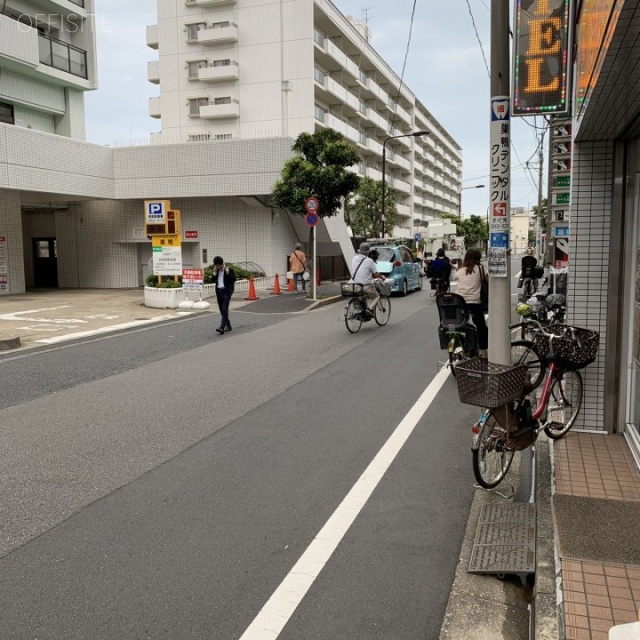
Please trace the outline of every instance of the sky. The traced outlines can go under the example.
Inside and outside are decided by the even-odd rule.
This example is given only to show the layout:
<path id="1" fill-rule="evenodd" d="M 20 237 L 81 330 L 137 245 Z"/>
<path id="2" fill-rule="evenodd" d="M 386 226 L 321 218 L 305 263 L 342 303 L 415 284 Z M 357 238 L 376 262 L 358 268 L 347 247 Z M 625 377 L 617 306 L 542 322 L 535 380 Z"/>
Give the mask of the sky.
<path id="1" fill-rule="evenodd" d="M 490 63 L 490 0 L 417 0 L 405 64 L 414 0 L 332 0 L 341 12 L 366 21 L 372 33 L 371 45 L 463 149 L 462 210 L 464 216 L 475 215 L 485 216 L 489 205 L 489 121 L 490 87 L 487 67 Z M 157 23 L 157 0 L 96 0 L 96 26 L 98 53 L 98 90 L 86 95 L 87 140 L 98 144 L 113 145 L 143 144 L 152 132 L 160 130 L 160 121 L 148 116 L 148 98 L 159 95 L 159 87 L 147 82 L 147 62 L 158 58 L 158 53 L 146 46 L 146 26 Z M 512 119 L 511 207 L 529 207 L 537 205 L 538 193 L 537 139 L 534 118 Z M 543 194 L 546 189 L 546 168 L 543 172 Z M 483 183 L 486 188 L 467 188 Z"/>

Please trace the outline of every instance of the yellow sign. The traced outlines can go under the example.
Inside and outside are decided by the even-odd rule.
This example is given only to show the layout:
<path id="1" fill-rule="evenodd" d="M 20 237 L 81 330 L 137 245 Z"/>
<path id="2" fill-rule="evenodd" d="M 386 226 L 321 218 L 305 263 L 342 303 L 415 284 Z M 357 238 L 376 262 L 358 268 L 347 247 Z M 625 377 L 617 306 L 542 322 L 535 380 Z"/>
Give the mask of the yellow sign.
<path id="1" fill-rule="evenodd" d="M 523 9 L 523 0 L 517 0 L 515 21 L 516 31 L 514 50 L 513 115 L 535 115 L 541 113 L 567 113 L 569 108 L 569 85 L 568 62 L 571 7 L 571 0 L 535 0 L 525 3 L 528 7 Z"/>
<path id="2" fill-rule="evenodd" d="M 181 247 L 181 237 L 178 235 L 153 235 L 152 238 L 152 248 L 161 247 Z"/>

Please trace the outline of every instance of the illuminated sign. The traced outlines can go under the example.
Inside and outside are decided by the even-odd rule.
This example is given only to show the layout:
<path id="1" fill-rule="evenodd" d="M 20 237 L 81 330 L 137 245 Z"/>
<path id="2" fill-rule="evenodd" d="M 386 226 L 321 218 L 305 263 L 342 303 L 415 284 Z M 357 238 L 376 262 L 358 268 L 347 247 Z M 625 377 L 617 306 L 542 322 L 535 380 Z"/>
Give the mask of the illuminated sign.
<path id="1" fill-rule="evenodd" d="M 534 115 L 542 113 L 567 113 L 569 109 L 569 95 L 568 54 L 570 50 L 571 0 L 516 0 L 514 55 L 513 115 Z"/>

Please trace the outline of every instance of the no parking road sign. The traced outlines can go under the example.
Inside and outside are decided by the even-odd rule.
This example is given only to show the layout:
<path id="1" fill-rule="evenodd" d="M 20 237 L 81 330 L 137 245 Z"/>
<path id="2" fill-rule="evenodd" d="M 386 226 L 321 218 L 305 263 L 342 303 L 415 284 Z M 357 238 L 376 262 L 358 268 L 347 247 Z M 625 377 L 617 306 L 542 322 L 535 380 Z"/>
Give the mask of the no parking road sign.
<path id="1" fill-rule="evenodd" d="M 305 220 L 308 226 L 313 227 L 314 227 L 318 224 L 319 220 L 319 216 L 315 213 L 314 212 L 310 212 L 306 214 Z"/>
<path id="2" fill-rule="evenodd" d="M 308 226 L 313 227 L 317 225 L 319 221 L 319 217 L 318 213 L 319 209 L 319 202 L 317 198 L 313 197 L 310 197 L 305 200 L 305 208 L 307 212 L 305 219 Z"/>

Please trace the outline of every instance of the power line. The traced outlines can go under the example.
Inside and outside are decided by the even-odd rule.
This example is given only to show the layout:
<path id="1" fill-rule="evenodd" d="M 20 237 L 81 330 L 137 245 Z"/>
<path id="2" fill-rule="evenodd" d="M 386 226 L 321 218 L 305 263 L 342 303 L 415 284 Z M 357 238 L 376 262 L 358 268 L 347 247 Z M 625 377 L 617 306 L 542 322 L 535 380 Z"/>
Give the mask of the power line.
<path id="1" fill-rule="evenodd" d="M 484 62 L 488 77 L 491 78 L 489 68 L 483 46 L 478 31 L 473 13 L 470 4 L 469 0 L 466 0 L 467 5 L 469 14 L 472 22 L 476 37 L 478 41 Z"/>
<path id="2" fill-rule="evenodd" d="M 417 2 L 417 0 L 414 0 L 410 19 L 409 32 L 401 74 L 400 81 L 400 86 L 399 84 L 393 115 L 391 122 L 392 129 L 395 121 L 400 98 L 407 61 L 412 37 L 412 32 Z"/>

